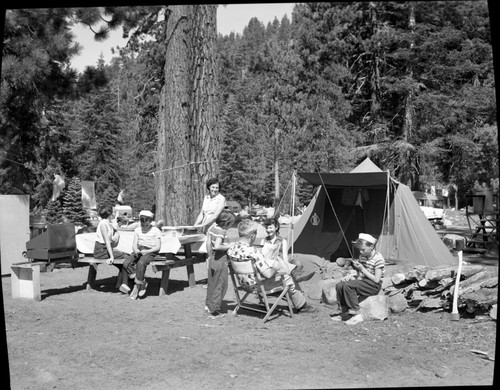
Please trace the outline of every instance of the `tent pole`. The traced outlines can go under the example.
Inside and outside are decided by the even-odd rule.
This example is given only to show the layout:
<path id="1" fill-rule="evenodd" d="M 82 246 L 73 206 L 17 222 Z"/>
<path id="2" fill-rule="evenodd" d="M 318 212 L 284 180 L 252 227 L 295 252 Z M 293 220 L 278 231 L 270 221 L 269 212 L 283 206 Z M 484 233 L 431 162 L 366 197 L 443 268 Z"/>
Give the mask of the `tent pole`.
<path id="1" fill-rule="evenodd" d="M 293 259 L 294 251 L 294 221 L 295 201 L 296 181 L 295 169 L 292 173 L 292 192 L 291 190 L 292 195 L 292 199 L 291 226 L 291 244 L 292 242 L 291 249 L 291 254 Z"/>
<path id="2" fill-rule="evenodd" d="M 387 170 L 387 181 L 386 198 L 386 202 L 384 214 L 384 219 L 383 228 L 382 232 L 384 233 L 384 229 L 385 231 L 386 236 L 389 236 L 390 230 L 390 218 L 389 214 L 390 200 L 390 185 L 391 185 L 389 172 Z M 383 242 L 385 242 L 385 253 L 389 253 L 388 250 L 389 240 L 387 239 Z"/>

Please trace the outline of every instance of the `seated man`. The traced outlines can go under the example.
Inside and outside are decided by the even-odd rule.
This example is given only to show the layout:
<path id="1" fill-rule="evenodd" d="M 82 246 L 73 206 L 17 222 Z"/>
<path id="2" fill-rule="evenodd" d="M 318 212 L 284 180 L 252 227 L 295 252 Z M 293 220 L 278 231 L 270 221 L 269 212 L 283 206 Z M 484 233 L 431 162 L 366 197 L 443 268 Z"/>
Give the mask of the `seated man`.
<path id="1" fill-rule="evenodd" d="M 265 287 L 268 279 L 271 285 L 274 278 L 279 275 L 283 276 L 286 284 L 290 286 L 290 293 L 292 302 L 297 312 L 306 313 L 312 313 L 318 310 L 306 302 L 305 296 L 296 284 L 293 278 L 288 272 L 288 270 L 283 268 L 281 263 L 275 259 L 265 258 L 262 254 L 260 250 L 252 246 L 256 238 L 258 225 L 255 221 L 248 219 L 244 219 L 238 225 L 239 241 L 227 251 L 228 257 L 235 261 L 242 261 L 249 258 L 253 259 L 257 269 L 262 277 L 267 279 L 264 283 Z"/>

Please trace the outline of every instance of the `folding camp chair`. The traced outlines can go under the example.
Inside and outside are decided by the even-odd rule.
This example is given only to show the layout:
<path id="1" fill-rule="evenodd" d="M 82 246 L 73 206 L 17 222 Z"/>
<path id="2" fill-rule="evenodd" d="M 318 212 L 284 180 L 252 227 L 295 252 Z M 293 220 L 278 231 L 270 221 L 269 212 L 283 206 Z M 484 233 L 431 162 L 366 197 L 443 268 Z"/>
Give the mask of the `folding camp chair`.
<path id="1" fill-rule="evenodd" d="M 290 286 L 286 285 L 283 276 L 279 276 L 268 279 L 264 279 L 257 270 L 254 260 L 250 258 L 242 260 L 230 258 L 229 269 L 237 303 L 233 313 L 236 314 L 240 308 L 265 314 L 263 321 L 265 323 L 278 306 L 282 300 L 286 301 L 288 306 L 290 317 L 293 317 L 292 302 L 290 295 Z M 259 298 L 259 303 L 247 303 L 247 299 L 252 295 L 257 295 Z M 274 303 L 270 302 L 269 298 L 275 299 Z M 277 297 L 274 294 L 279 293 Z"/>

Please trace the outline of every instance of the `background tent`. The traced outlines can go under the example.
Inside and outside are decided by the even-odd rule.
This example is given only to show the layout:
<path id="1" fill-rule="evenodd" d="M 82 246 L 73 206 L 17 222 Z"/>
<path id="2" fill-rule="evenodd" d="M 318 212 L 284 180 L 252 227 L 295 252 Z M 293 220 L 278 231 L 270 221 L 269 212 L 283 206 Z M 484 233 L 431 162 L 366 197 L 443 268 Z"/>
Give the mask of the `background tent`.
<path id="1" fill-rule="evenodd" d="M 383 171 L 368 158 L 349 173 L 299 173 L 299 176 L 318 187 L 312 200 L 294 227 L 293 231 L 294 253 L 313 254 L 333 261 L 338 257 L 351 257 L 352 243 L 361 231 L 379 238 L 376 247 L 387 261 L 394 262 L 427 265 L 432 267 L 455 262 L 453 257 L 421 210 L 409 187 L 391 178 L 388 172 Z"/>

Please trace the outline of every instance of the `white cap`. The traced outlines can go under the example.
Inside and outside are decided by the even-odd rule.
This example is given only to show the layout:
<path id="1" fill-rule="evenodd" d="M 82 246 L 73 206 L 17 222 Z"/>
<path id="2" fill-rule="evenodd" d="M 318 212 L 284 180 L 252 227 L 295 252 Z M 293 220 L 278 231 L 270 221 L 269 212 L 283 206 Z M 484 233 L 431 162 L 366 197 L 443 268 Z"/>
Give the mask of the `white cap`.
<path id="1" fill-rule="evenodd" d="M 368 234 L 364 233 L 360 233 L 358 237 L 358 239 L 367 241 L 368 242 L 374 245 L 376 244 L 377 240 L 372 236 Z"/>
<path id="2" fill-rule="evenodd" d="M 151 211 L 147 210 L 141 210 L 139 214 L 139 217 L 143 216 L 151 218 L 155 217 L 154 216 L 154 215 Z"/>

